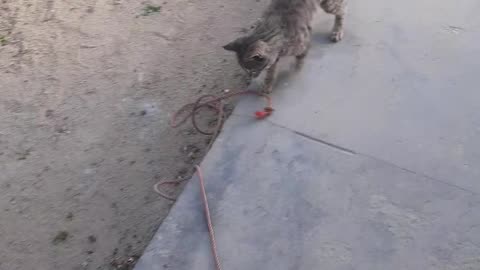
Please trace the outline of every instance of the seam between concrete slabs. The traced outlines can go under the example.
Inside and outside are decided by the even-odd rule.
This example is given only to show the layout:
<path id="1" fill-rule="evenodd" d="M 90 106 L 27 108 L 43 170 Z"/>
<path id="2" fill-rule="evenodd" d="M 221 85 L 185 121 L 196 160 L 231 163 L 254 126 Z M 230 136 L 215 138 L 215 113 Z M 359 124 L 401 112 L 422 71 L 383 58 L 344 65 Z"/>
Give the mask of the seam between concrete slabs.
<path id="1" fill-rule="evenodd" d="M 336 143 L 317 138 L 314 136 L 301 132 L 295 130 L 286 126 L 279 124 L 268 119 L 264 119 L 260 121 L 268 122 L 269 124 L 274 126 L 288 131 L 296 135 L 323 145 L 345 154 L 352 155 L 357 155 L 373 160 L 384 163 L 388 165 L 401 170 L 405 172 L 419 176 L 448 186 L 474 195 L 480 195 L 480 193 L 470 190 L 461 186 L 450 183 L 446 181 L 426 174 L 422 172 L 415 171 L 411 169 L 404 167 L 389 161 L 369 154 L 363 153 L 347 147 L 340 145 Z M 251 116 L 247 116 L 242 114 L 232 113 L 231 116 L 236 117 L 247 118 L 251 118 Z"/>

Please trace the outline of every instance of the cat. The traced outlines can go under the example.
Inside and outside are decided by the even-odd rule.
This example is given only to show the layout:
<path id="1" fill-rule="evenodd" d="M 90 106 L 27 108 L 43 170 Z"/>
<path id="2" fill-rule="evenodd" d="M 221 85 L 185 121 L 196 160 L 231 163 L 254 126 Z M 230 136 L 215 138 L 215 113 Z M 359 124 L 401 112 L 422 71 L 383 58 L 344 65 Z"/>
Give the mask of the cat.
<path id="1" fill-rule="evenodd" d="M 316 10 L 319 6 L 327 13 L 335 15 L 334 27 L 329 38 L 334 42 L 338 42 L 343 38 L 344 30 L 345 0 L 272 0 L 258 23 L 254 26 L 252 32 L 248 35 L 237 39 L 222 47 L 226 50 L 235 52 L 240 65 L 247 73 L 249 79 L 257 77 L 264 70 L 266 70 L 263 92 L 269 94 L 272 90 L 276 75 L 276 69 L 279 59 L 285 56 L 295 56 L 297 61 L 296 66 L 300 68 L 309 49 L 312 32 L 311 21 Z"/>

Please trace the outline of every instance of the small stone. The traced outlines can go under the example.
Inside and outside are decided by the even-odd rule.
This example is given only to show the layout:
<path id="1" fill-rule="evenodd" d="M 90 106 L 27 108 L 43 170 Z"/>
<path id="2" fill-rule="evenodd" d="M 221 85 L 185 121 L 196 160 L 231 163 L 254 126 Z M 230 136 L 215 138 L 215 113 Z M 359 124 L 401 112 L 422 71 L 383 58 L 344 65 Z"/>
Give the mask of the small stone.
<path id="1" fill-rule="evenodd" d="M 45 111 L 45 117 L 49 118 L 53 116 L 54 111 L 50 109 L 49 109 Z"/>
<path id="2" fill-rule="evenodd" d="M 53 238 L 52 243 L 55 245 L 64 242 L 68 239 L 69 235 L 70 234 L 66 231 L 59 231 L 56 236 Z"/>
<path id="3" fill-rule="evenodd" d="M 69 221 L 73 220 L 74 215 L 72 214 L 74 213 L 70 212 L 66 215 L 66 219 Z"/>
<path id="4" fill-rule="evenodd" d="M 89 237 L 88 235 L 88 240 L 90 243 L 94 243 L 98 240 L 97 239 L 94 235 L 90 235 Z"/>
<path id="5" fill-rule="evenodd" d="M 56 132 L 62 134 L 66 134 L 70 133 L 67 128 L 68 127 L 61 126 L 63 127 L 57 127 L 55 130 Z"/>

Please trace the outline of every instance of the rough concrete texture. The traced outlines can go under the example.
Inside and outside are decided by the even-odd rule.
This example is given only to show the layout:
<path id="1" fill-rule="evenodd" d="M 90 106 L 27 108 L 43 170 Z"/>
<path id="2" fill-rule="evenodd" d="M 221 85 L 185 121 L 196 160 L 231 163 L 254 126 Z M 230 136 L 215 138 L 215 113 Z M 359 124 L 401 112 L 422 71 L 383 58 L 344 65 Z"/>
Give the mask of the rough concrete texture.
<path id="1" fill-rule="evenodd" d="M 476 195 L 433 179 L 417 175 L 380 160 L 336 148 L 298 134 L 294 131 L 265 121 L 260 123 L 243 116 L 232 116 L 225 132 L 208 155 L 203 165 L 221 260 L 225 269 L 291 269 L 308 270 L 317 268 L 358 270 L 387 269 L 476 269 L 480 264 L 480 254 L 478 233 L 480 198 Z M 137 265 L 136 270 L 165 269 L 214 269 L 197 178 L 194 177 L 182 194 Z M 245 140 L 245 131 L 256 140 Z"/>
<path id="2" fill-rule="evenodd" d="M 225 88 L 234 88 L 243 86 L 243 73 L 230 53 L 223 50 L 222 46 L 237 36 L 256 19 L 267 1 L 247 0 L 172 1 L 82 0 L 67 1 L 55 0 L 1 0 L 0 8 L 0 270 L 42 270 L 127 269 L 146 246 L 172 205 L 153 191 L 152 186 L 161 179 L 174 179 L 178 177 L 190 177 L 193 164 L 201 159 L 208 138 L 195 133 L 190 126 L 172 130 L 167 123 L 172 112 L 201 94 L 217 94 Z M 172 191 L 179 193 L 181 186 Z"/>
<path id="3" fill-rule="evenodd" d="M 253 121 L 251 113 L 264 105 L 261 100 L 247 98 L 238 105 L 220 137 L 202 164 L 204 170 L 221 260 L 225 269 L 283 269 L 382 270 L 386 269 L 471 270 L 480 268 L 480 168 L 480 95 L 477 90 L 480 50 L 477 44 L 480 39 L 480 4 L 476 0 L 452 1 L 410 0 L 393 2 L 372 0 L 368 1 L 351 1 L 345 41 L 334 45 L 326 42 L 330 25 L 323 17 L 316 28 L 317 37 L 303 70 L 298 74 L 284 73 L 273 95 L 273 102 L 276 112 L 266 121 Z M 137 265 L 137 270 L 169 269 L 214 269 L 197 180 L 193 177 Z"/>

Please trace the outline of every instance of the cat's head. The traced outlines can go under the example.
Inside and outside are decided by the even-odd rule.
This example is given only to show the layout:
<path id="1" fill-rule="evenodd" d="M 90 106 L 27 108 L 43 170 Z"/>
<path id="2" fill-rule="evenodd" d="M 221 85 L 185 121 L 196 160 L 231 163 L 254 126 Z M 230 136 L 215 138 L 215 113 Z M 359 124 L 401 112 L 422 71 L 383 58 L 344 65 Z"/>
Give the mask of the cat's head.
<path id="1" fill-rule="evenodd" d="M 257 40 L 252 42 L 249 42 L 248 38 L 239 38 L 222 47 L 226 50 L 235 52 L 237 56 L 238 61 L 241 67 L 251 76 L 255 78 L 266 68 L 270 67 L 275 61 L 277 55 L 271 47 L 265 42 L 261 40 Z"/>

